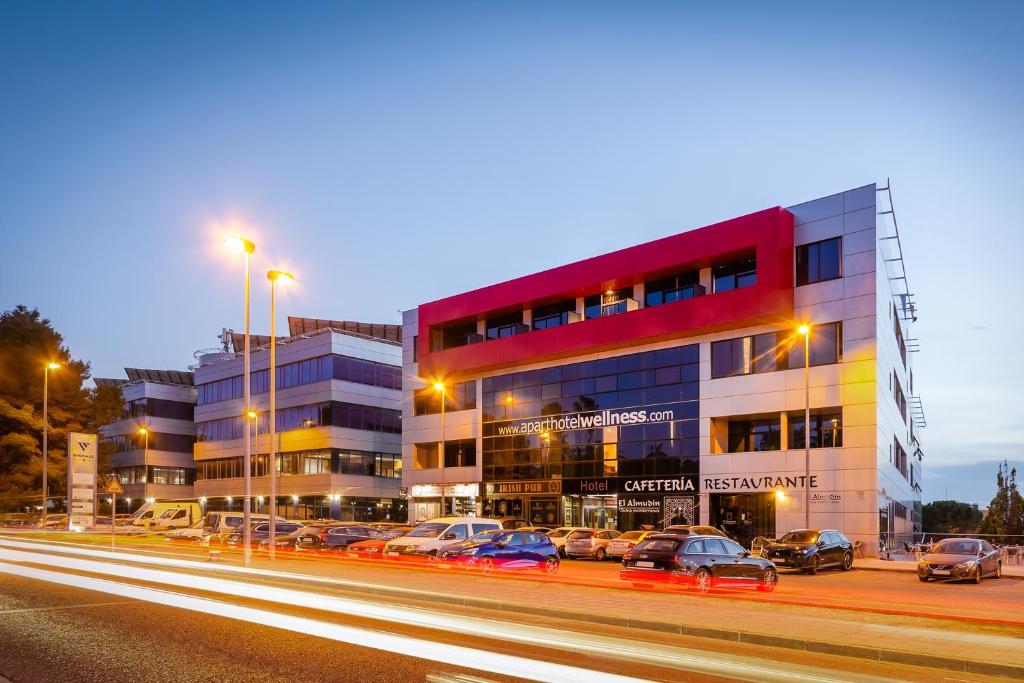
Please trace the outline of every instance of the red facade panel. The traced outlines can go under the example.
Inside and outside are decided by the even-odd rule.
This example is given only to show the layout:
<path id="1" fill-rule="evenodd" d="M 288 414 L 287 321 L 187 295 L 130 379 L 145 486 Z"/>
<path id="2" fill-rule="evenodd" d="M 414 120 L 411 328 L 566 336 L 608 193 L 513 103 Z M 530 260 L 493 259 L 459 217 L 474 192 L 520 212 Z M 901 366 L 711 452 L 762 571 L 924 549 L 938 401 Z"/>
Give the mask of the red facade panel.
<path id="1" fill-rule="evenodd" d="M 419 360 L 422 377 L 451 377 L 667 339 L 688 337 L 720 330 L 773 322 L 790 322 L 793 316 L 793 216 L 785 208 L 773 208 L 421 305 L 419 309 Z M 479 319 L 498 312 L 520 310 L 564 299 L 586 296 L 639 283 L 677 270 L 710 267 L 753 251 L 757 258 L 757 283 L 751 286 L 615 315 L 439 351 L 430 350 L 431 329 L 460 321 Z"/>

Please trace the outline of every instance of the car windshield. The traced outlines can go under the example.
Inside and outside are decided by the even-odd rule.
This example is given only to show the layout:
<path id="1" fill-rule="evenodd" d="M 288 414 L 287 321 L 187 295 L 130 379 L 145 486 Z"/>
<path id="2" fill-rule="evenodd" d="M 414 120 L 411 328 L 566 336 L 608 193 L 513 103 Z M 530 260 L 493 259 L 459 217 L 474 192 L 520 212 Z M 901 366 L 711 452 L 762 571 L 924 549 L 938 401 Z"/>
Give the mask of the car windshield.
<path id="1" fill-rule="evenodd" d="M 640 531 L 630 531 L 622 534 L 617 538 L 620 540 L 633 540 L 638 539 L 646 532 Z"/>
<path id="2" fill-rule="evenodd" d="M 811 530 L 803 530 L 790 532 L 779 539 L 779 542 L 784 543 L 815 543 L 818 538 L 818 532 Z"/>
<path id="3" fill-rule="evenodd" d="M 590 530 L 576 530 L 570 534 L 570 538 L 575 539 L 588 539 L 593 536 L 594 532 Z"/>
<path id="4" fill-rule="evenodd" d="M 406 535 L 413 537 L 425 537 L 429 538 L 436 537 L 442 533 L 449 525 L 445 523 L 425 523 L 418 526 Z"/>
<path id="5" fill-rule="evenodd" d="M 503 530 L 487 530 L 475 534 L 469 539 L 475 541 L 495 541 L 499 539 L 495 538 L 503 534 Z"/>
<path id="6" fill-rule="evenodd" d="M 565 536 L 572 530 L 568 528 L 559 528 L 549 532 L 548 536 L 551 538 L 560 538 Z"/>
<path id="7" fill-rule="evenodd" d="M 679 548 L 680 541 L 675 539 L 646 539 L 636 546 L 635 550 L 653 552 L 674 552 Z"/>
<path id="8" fill-rule="evenodd" d="M 975 555 L 979 552 L 979 543 L 975 541 L 970 541 L 959 539 L 945 539 L 934 545 L 931 550 L 932 553 L 941 554 Z"/>

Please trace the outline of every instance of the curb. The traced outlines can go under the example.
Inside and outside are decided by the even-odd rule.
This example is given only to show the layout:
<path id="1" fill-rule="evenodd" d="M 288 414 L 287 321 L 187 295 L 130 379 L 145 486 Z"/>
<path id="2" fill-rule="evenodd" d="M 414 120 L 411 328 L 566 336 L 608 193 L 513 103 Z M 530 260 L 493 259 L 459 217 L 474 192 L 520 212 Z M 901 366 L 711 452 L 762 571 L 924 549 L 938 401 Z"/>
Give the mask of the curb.
<path id="1" fill-rule="evenodd" d="M 489 610 L 611 626 L 712 639 L 851 657 L 862 659 L 961 672 L 1000 676 L 1024 681 L 1024 666 L 1020 666 L 878 648 L 838 644 L 791 637 L 760 634 L 742 631 L 609 616 L 567 612 L 546 608 L 457 596 L 439 595 L 431 601 L 409 597 L 400 590 L 375 588 L 359 592 L 407 600 Z"/>

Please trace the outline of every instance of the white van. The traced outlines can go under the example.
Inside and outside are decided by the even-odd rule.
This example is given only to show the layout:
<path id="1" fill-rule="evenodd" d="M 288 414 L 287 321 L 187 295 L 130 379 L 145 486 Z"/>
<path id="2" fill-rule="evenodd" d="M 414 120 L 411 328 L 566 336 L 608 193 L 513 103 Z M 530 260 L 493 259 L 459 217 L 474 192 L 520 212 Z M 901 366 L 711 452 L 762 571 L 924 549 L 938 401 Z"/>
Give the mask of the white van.
<path id="1" fill-rule="evenodd" d="M 479 532 L 502 529 L 502 524 L 499 520 L 475 517 L 442 517 L 423 522 L 406 534 L 390 541 L 385 545 L 384 552 L 385 557 L 394 557 L 402 555 L 421 554 L 435 555 L 438 549 L 446 545 L 462 541 Z"/>
<path id="2" fill-rule="evenodd" d="M 174 528 L 184 528 L 192 525 L 202 516 L 199 504 L 195 502 L 183 501 L 149 502 L 140 507 L 127 522 L 128 526 L 142 527 L 148 530 L 158 526 L 160 530 L 166 530 Z"/>
<path id="3" fill-rule="evenodd" d="M 242 511 L 208 511 L 205 524 L 202 530 L 202 534 L 195 534 L 205 543 L 224 543 L 232 532 L 242 525 L 244 516 Z M 261 513 L 250 513 L 250 523 L 263 522 L 268 522 L 270 518 L 269 514 Z M 286 518 L 278 516 L 274 519 L 278 522 L 289 522 Z"/>

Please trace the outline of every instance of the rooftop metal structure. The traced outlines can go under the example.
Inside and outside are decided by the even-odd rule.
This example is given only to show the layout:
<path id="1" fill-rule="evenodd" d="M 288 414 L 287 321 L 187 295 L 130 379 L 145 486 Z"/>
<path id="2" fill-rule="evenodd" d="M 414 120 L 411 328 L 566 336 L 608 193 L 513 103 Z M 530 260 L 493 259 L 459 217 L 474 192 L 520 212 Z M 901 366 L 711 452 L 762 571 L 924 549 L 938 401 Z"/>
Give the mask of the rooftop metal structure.
<path id="1" fill-rule="evenodd" d="M 194 386 L 194 373 L 187 371 L 131 368 L 124 368 L 128 379 L 112 378 L 92 378 L 97 387 L 119 387 L 143 381 L 180 386 Z"/>

